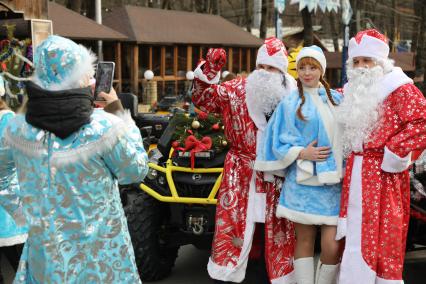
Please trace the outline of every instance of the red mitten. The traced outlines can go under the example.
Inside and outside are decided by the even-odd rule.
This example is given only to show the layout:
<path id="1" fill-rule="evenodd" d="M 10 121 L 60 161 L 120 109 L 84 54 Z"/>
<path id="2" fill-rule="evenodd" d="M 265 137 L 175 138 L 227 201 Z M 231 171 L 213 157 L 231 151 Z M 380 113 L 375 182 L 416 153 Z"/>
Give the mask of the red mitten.
<path id="1" fill-rule="evenodd" d="M 224 49 L 220 48 L 210 48 L 208 51 L 206 58 L 206 62 L 204 66 L 203 67 L 203 73 L 207 76 L 208 80 L 211 80 L 216 77 L 217 74 L 222 68 L 226 63 L 226 53 Z"/>

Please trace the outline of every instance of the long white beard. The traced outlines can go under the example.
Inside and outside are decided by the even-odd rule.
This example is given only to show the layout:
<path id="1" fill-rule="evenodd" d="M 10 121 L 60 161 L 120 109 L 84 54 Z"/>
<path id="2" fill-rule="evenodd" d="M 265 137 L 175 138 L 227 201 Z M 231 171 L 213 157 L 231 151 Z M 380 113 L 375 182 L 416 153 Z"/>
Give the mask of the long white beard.
<path id="1" fill-rule="evenodd" d="M 339 122 L 343 124 L 344 129 L 342 137 L 343 152 L 346 157 L 353 151 L 358 152 L 362 151 L 362 144 L 368 141 L 369 136 L 375 128 L 380 117 L 379 98 L 379 87 L 378 83 L 384 74 L 382 66 L 376 66 L 372 68 L 352 68 L 348 66 L 347 74 L 348 78 L 348 84 L 345 88 L 344 99 L 342 103 L 336 108 L 336 116 Z"/>
<path id="2" fill-rule="evenodd" d="M 246 89 L 246 98 L 247 104 L 257 107 L 255 108 L 265 114 L 269 114 L 273 112 L 275 108 L 281 100 L 287 93 L 285 88 L 283 84 L 283 76 L 281 73 L 277 73 L 269 72 L 261 69 L 253 71 L 247 78 Z"/>

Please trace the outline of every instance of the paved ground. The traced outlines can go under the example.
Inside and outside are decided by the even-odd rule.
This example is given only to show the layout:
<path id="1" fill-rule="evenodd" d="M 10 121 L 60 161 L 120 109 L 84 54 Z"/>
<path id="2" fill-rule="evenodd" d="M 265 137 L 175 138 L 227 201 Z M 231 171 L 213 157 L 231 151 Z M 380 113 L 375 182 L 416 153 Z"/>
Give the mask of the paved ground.
<path id="1" fill-rule="evenodd" d="M 162 284 L 210 284 L 214 282 L 207 276 L 206 267 L 209 255 L 209 251 L 201 251 L 190 245 L 180 248 L 179 255 L 176 264 L 171 276 L 167 279 L 151 283 Z M 406 284 L 426 284 L 426 250 L 419 252 L 408 254 L 405 266 L 404 279 Z M 5 284 L 9 284 L 12 283 L 13 277 L 13 272 L 8 263 L 3 260 L 1 264 L 1 268 L 4 272 L 5 280 Z M 248 267 L 246 280 L 242 284 L 256 284 L 255 277 L 256 272 L 254 271 L 253 267 Z"/>

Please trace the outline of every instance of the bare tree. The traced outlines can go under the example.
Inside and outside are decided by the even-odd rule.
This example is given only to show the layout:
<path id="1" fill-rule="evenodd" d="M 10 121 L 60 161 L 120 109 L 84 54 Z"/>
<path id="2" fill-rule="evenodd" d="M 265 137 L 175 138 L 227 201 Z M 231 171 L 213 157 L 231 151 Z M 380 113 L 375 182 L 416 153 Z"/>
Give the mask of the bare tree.
<path id="1" fill-rule="evenodd" d="M 306 7 L 301 11 L 304 29 L 303 35 L 304 41 L 304 46 L 309 46 L 313 44 L 313 35 L 312 18 L 312 14 Z"/>
<path id="2" fill-rule="evenodd" d="M 333 40 L 334 51 L 338 52 L 339 51 L 339 47 L 338 38 L 339 34 L 336 28 L 335 18 L 333 14 L 332 16 L 332 12 L 329 12 L 328 18 L 329 20 L 330 26 L 331 36 Z"/>
<path id="3" fill-rule="evenodd" d="M 267 19 L 268 13 L 268 1 L 266 0 L 262 0 L 261 18 L 260 29 L 260 38 L 264 39 L 265 38 L 266 38 L 267 29 L 268 17 Z"/>
<path id="4" fill-rule="evenodd" d="M 250 1 L 251 0 L 244 0 L 244 4 L 245 20 L 245 24 L 247 31 L 251 32 L 252 20 L 252 16 L 250 6 L 251 8 Z"/>

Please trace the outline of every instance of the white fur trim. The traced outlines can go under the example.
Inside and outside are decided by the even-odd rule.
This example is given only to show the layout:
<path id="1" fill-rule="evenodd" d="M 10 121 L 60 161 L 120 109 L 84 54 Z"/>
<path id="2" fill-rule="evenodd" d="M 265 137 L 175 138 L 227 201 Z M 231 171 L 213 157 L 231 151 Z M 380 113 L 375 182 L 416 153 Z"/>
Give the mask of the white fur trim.
<path id="1" fill-rule="evenodd" d="M 204 74 L 202 69 L 200 68 L 206 63 L 204 62 L 203 62 L 198 65 L 194 72 L 194 77 L 208 84 L 218 84 L 220 79 L 220 71 L 217 73 L 215 77 L 211 80 L 209 80 L 205 74 Z"/>
<path id="2" fill-rule="evenodd" d="M 113 124 L 100 139 L 91 142 L 83 146 L 73 149 L 61 151 L 53 152 L 51 158 L 51 165 L 55 167 L 60 167 L 81 161 L 86 161 L 95 155 L 103 153 L 110 150 L 117 143 L 121 136 L 127 133 L 130 125 L 135 123 L 126 109 L 125 111 L 118 113 L 117 116 L 110 114 L 106 115 L 111 116 Z M 16 149 L 29 157 L 40 157 L 48 154 L 47 144 L 44 144 L 43 141 L 28 141 L 15 136 L 10 133 L 10 129 L 7 129 L 5 136 L 5 140 L 7 145 Z"/>
<path id="3" fill-rule="evenodd" d="M 16 137 L 12 134 L 11 133 L 9 128 L 8 127 L 5 133 L 5 144 L 8 146 L 18 150 L 27 156 L 32 157 L 39 157 L 43 155 L 47 155 L 47 146 L 43 144 L 43 141 L 29 141 Z"/>
<path id="4" fill-rule="evenodd" d="M 21 244 L 26 242 L 28 235 L 29 234 L 22 234 L 7 238 L 0 238 L 0 247 L 12 246 L 17 244 Z"/>
<path id="5" fill-rule="evenodd" d="M 361 178 L 363 156 L 355 156 L 354 162 L 352 170 L 348 204 L 347 229 L 345 247 L 340 267 L 339 284 L 353 284 L 356 278 L 356 283 L 375 283 L 376 276 L 376 272 L 369 267 L 362 256 L 361 243 L 362 221 L 362 176 Z"/>
<path id="6" fill-rule="evenodd" d="M 394 67 L 392 71 L 384 75 L 382 80 L 379 83 L 380 88 L 379 89 L 380 93 L 379 96 L 379 100 L 382 101 L 387 98 L 390 94 L 400 87 L 406 84 L 413 84 L 413 80 L 406 75 L 402 70 L 400 67 Z"/>
<path id="7" fill-rule="evenodd" d="M 246 262 L 244 267 L 232 267 L 231 265 L 227 266 L 222 266 L 215 264 L 211 258 L 210 257 L 208 263 L 207 267 L 208 273 L 211 278 L 222 281 L 229 281 L 239 283 L 243 281 L 244 280 L 246 271 L 247 264 Z"/>
<path id="8" fill-rule="evenodd" d="M 297 162 L 296 178 L 296 182 L 299 184 L 315 186 L 319 186 L 320 184 L 318 181 L 318 177 L 314 175 L 314 165 L 312 161 L 298 159 Z"/>
<path id="9" fill-rule="evenodd" d="M 293 271 L 286 275 L 278 278 L 273 279 L 269 280 L 271 281 L 271 284 L 296 284 L 295 279 L 295 274 L 294 269 Z"/>
<path id="10" fill-rule="evenodd" d="M 292 210 L 281 205 L 278 205 L 276 211 L 276 216 L 280 218 L 285 218 L 293 222 L 309 225 L 327 225 L 336 226 L 337 224 L 338 216 L 327 216 L 311 214 L 298 211 Z"/>
<path id="11" fill-rule="evenodd" d="M 259 49 L 257 55 L 256 62 L 256 66 L 260 64 L 264 64 L 267 65 L 272 66 L 278 69 L 283 73 L 287 73 L 288 65 L 288 61 L 287 57 L 283 51 L 280 51 L 271 56 L 268 54 L 267 49 L 265 44 L 263 44 Z"/>
<path id="12" fill-rule="evenodd" d="M 14 112 L 10 110 L 6 109 L 2 110 L 0 110 L 0 120 L 2 116 L 6 114 L 10 113 L 14 114 Z"/>
<path id="13" fill-rule="evenodd" d="M 388 44 L 381 40 L 371 36 L 364 35 L 361 40 L 359 45 L 353 37 L 349 42 L 348 55 L 349 59 L 353 59 L 355 57 L 359 57 L 361 56 L 366 57 L 370 57 L 378 59 L 387 59 L 389 54 L 389 48 Z"/>
<path id="14" fill-rule="evenodd" d="M 319 96 L 317 88 L 305 88 L 312 100 L 315 105 L 327 134 L 328 139 L 333 152 L 337 172 L 330 173 L 326 173 L 318 174 L 318 180 L 317 180 L 319 184 L 334 184 L 339 183 L 342 178 L 343 158 L 342 142 L 341 137 L 342 127 L 335 118 L 335 107 L 328 98 L 326 105 Z"/>
<path id="15" fill-rule="evenodd" d="M 318 180 L 320 184 L 328 185 L 340 183 L 340 176 L 338 172 L 336 171 L 332 171 L 334 172 L 327 172 L 319 173 L 318 176 Z"/>
<path id="16" fill-rule="evenodd" d="M 397 155 L 390 150 L 385 146 L 384 155 L 383 160 L 381 165 L 381 169 L 386 172 L 391 173 L 398 173 L 402 172 L 408 168 L 410 166 L 411 162 L 411 152 L 406 156 L 402 158 Z"/>
<path id="17" fill-rule="evenodd" d="M 324 75 L 326 71 L 326 67 L 327 67 L 325 55 L 321 52 L 318 51 L 313 48 L 312 48 L 306 47 L 308 48 L 304 48 L 297 54 L 296 61 L 296 67 L 298 63 L 302 58 L 310 57 L 313 58 L 319 62 L 322 68 L 323 73 L 322 74 Z"/>
<path id="18" fill-rule="evenodd" d="M 337 230 L 335 240 L 339 240 L 345 237 L 346 236 L 347 226 L 347 220 L 348 219 L 339 217 L 337 223 Z"/>
<path id="19" fill-rule="evenodd" d="M 283 160 L 271 161 L 260 161 L 256 160 L 254 165 L 254 169 L 256 170 L 263 171 L 272 171 L 281 170 L 286 168 L 292 164 L 297 158 L 300 152 L 300 151 L 304 149 L 305 148 L 300 146 L 297 146 L 290 148 L 287 154 L 284 158 Z"/>
<path id="20" fill-rule="evenodd" d="M 124 120 L 120 120 L 111 127 L 100 139 L 91 142 L 83 146 L 73 149 L 63 151 L 53 152 L 51 160 L 51 165 L 55 167 L 61 167 L 78 162 L 83 162 L 88 160 L 93 156 L 102 154 L 111 150 L 118 142 L 120 138 L 128 132 L 128 124 Z"/>

